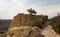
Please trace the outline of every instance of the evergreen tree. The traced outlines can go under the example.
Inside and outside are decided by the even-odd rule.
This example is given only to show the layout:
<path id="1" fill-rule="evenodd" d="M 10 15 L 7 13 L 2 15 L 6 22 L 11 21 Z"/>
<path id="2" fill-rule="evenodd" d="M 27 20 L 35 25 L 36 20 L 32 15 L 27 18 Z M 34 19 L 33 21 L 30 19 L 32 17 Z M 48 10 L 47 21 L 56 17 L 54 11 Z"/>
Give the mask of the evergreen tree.
<path id="1" fill-rule="evenodd" d="M 33 9 L 31 8 L 27 10 L 31 15 L 36 14 L 36 11 Z"/>

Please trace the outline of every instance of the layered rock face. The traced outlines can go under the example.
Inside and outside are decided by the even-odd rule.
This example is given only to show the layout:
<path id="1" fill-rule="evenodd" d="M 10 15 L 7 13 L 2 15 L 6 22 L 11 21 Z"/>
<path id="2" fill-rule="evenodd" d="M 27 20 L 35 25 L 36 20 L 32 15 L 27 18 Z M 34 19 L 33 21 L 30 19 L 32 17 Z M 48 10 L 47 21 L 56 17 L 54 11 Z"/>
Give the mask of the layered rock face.
<path id="1" fill-rule="evenodd" d="M 9 32 L 8 30 L 7 37 L 39 37 L 40 36 L 40 32 L 41 32 L 39 28 L 37 27 L 26 26 L 22 26 L 20 27 L 16 27 L 12 28 Z"/>
<path id="2" fill-rule="evenodd" d="M 34 23 L 35 21 L 40 19 L 40 16 L 34 15 L 31 16 L 30 14 L 25 14 L 21 13 L 21 14 L 16 15 L 13 20 L 9 28 L 9 29 L 14 27 L 25 26 L 30 26 L 34 25 Z"/>
<path id="3" fill-rule="evenodd" d="M 24 14 L 19 14 L 15 16 L 9 28 L 8 27 L 7 37 L 39 37 L 40 35 L 41 30 L 37 27 L 32 27 L 35 23 L 36 21 L 41 20 L 42 17 L 40 15 L 36 15 Z M 45 17 L 45 16 L 44 15 L 44 17 Z"/>

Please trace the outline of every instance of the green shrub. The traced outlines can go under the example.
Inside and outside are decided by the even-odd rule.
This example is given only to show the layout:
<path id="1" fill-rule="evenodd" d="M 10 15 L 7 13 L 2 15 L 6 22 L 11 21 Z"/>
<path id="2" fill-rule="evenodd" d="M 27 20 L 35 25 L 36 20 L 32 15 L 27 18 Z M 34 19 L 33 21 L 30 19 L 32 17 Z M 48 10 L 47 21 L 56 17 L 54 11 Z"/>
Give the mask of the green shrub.
<path id="1" fill-rule="evenodd" d="M 57 24 L 54 20 L 50 19 L 50 24 L 52 27 L 52 29 L 58 33 L 60 33 L 60 25 Z"/>
<path id="2" fill-rule="evenodd" d="M 35 26 L 40 27 L 38 28 L 43 29 L 45 27 L 45 23 L 48 19 L 46 15 L 46 17 L 42 15 L 42 16 L 39 20 L 35 22 Z"/>
<path id="3" fill-rule="evenodd" d="M 41 30 L 43 27 L 42 22 L 41 21 L 37 21 L 35 24 L 35 26 L 39 27 Z"/>

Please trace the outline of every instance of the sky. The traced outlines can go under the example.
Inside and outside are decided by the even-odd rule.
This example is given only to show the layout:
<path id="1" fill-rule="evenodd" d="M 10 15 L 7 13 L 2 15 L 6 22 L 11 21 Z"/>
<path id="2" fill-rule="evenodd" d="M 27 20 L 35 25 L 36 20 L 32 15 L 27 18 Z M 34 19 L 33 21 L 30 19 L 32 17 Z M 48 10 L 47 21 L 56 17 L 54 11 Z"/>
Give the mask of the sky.
<path id="1" fill-rule="evenodd" d="M 27 9 L 31 8 L 36 10 L 37 12 L 37 14 L 42 15 L 40 14 L 44 15 L 48 15 L 49 18 L 51 18 L 57 15 L 57 13 L 60 13 L 60 0 L 0 0 L 0 18 L 3 19 L 13 19 L 13 17 L 19 13 L 26 13 L 27 15 L 28 11 L 27 13 Z"/>

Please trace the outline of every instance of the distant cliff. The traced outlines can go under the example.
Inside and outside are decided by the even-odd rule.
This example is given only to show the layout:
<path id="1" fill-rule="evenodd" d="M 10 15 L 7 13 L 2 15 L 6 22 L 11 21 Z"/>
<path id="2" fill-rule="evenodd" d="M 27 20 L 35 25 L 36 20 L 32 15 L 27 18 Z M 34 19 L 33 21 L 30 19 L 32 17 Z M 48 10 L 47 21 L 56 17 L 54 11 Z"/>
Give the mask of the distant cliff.
<path id="1" fill-rule="evenodd" d="M 3 19 L 4 23 L 3 25 L 0 25 L 0 33 L 2 33 L 8 30 L 9 27 L 12 20 L 7 20 Z"/>
<path id="2" fill-rule="evenodd" d="M 55 16 L 57 17 L 52 18 L 56 23 L 60 24 L 60 16 Z"/>

